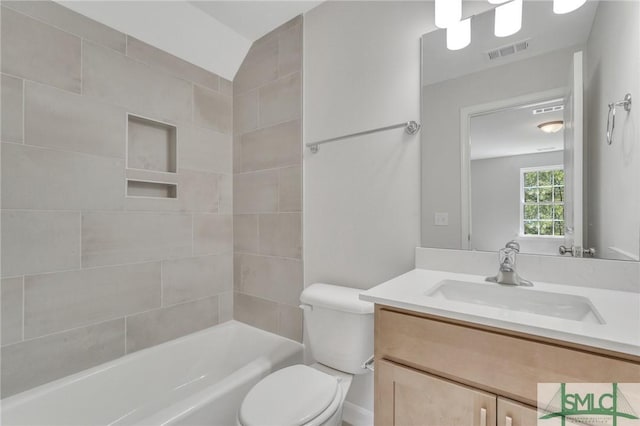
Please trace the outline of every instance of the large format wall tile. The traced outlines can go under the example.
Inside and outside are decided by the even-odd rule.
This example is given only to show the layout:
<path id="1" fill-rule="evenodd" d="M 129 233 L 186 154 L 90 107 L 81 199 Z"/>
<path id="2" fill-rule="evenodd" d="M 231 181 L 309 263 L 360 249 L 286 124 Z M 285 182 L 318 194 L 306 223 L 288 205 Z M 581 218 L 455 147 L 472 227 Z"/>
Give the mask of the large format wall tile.
<path id="1" fill-rule="evenodd" d="M 279 190 L 278 194 L 279 200 L 279 212 L 297 212 L 302 211 L 302 173 L 301 166 L 290 167 L 279 169 L 279 177 L 278 184 Z"/>
<path id="2" fill-rule="evenodd" d="M 303 342 L 303 310 L 298 306 L 294 306 L 279 304 L 278 307 L 278 333 L 286 337 L 299 342 Z"/>
<path id="3" fill-rule="evenodd" d="M 163 70 L 185 80 L 190 81 L 213 90 L 219 91 L 219 76 L 170 54 L 154 47 L 130 36 L 127 39 L 127 56 L 131 57 Z"/>
<path id="4" fill-rule="evenodd" d="M 238 95 L 252 89 L 254 89 L 274 80 L 278 77 L 278 41 L 277 37 L 267 36 L 253 43 L 235 77 L 233 86 L 234 95 Z"/>
<path id="5" fill-rule="evenodd" d="M 233 223 L 234 249 L 237 252 L 254 253 L 258 253 L 258 215 L 251 215 L 247 214 L 245 215 L 235 215 Z"/>
<path id="6" fill-rule="evenodd" d="M 234 131 L 238 134 L 242 134 L 254 130 L 258 128 L 258 107 L 259 103 L 258 96 L 259 92 L 257 89 L 242 94 L 236 95 L 233 101 L 233 111 Z"/>
<path id="7" fill-rule="evenodd" d="M 232 142 L 231 135 L 208 129 L 196 127 L 184 131 L 184 137 L 181 136 L 179 131 L 178 146 L 178 162 L 180 168 L 202 171 L 222 173 L 232 173 Z"/>
<path id="8" fill-rule="evenodd" d="M 2 347 L 2 398 L 6 397 L 33 387 L 103 363 L 124 355 L 125 343 L 125 332 L 124 319 L 116 320 L 51 335 Z"/>
<path id="9" fill-rule="evenodd" d="M 7 278 L 0 281 L 1 292 L 0 299 L 1 304 L 0 309 L 1 317 L 0 321 L 1 327 L 1 344 L 4 345 L 20 341 L 22 340 L 23 303 L 23 277 Z"/>
<path id="10" fill-rule="evenodd" d="M 109 213 L 103 212 L 85 212 L 82 218 L 82 263 L 83 267 L 110 265 L 156 260 L 177 257 L 190 256 L 192 249 L 192 220 L 190 215 L 181 214 L 146 212 L 130 212 L 126 213 L 118 212 Z"/>
<path id="11" fill-rule="evenodd" d="M 207 214 L 195 214 L 193 218 L 194 222 L 193 226 L 194 250 L 194 255 L 218 254 L 233 253 L 233 218 L 231 215 Z"/>
<path id="12" fill-rule="evenodd" d="M 234 193 L 233 188 L 234 180 L 233 175 L 229 174 L 220 174 L 218 177 L 218 192 L 219 190 L 218 198 L 218 213 L 223 214 L 233 214 L 233 205 Z"/>
<path id="13" fill-rule="evenodd" d="M 258 327 L 298 341 L 302 341 L 302 314 L 297 306 L 303 286 L 302 239 L 301 213 L 302 209 L 302 143 L 301 128 L 302 106 L 301 73 L 302 55 L 302 19 L 298 16 L 255 42 L 237 74 L 234 84 L 234 126 L 235 132 L 233 160 L 234 174 L 234 318 Z"/>
<path id="14" fill-rule="evenodd" d="M 164 261 L 162 265 L 162 277 L 163 305 L 167 306 L 218 294 L 233 289 L 232 274 L 232 257 L 230 253 L 225 255 L 209 256 L 171 260 Z"/>
<path id="15" fill-rule="evenodd" d="M 265 214 L 259 215 L 259 253 L 268 255 L 295 258 L 302 258 L 302 222 L 301 213 L 280 213 L 278 214 Z"/>
<path id="16" fill-rule="evenodd" d="M 40 84 L 27 82 L 25 90 L 25 140 L 26 144 L 121 158 L 125 157 L 126 119 L 124 110 L 95 100 L 87 97 L 69 93 Z"/>
<path id="17" fill-rule="evenodd" d="M 218 295 L 219 315 L 218 322 L 220 323 L 228 321 L 233 319 L 233 298 L 234 294 L 233 290 Z"/>
<path id="18" fill-rule="evenodd" d="M 22 0 L 3 0 L 2 4 L 7 7 L 63 30 L 92 41 L 120 52 L 124 54 L 126 47 L 126 35 L 73 11 L 50 0 L 41 1 L 37 0 L 26 1 Z"/>
<path id="19" fill-rule="evenodd" d="M 127 318 L 127 352 L 129 353 L 173 339 L 214 325 L 218 323 L 218 301 L 217 296 L 211 297 L 142 313 Z"/>
<path id="20" fill-rule="evenodd" d="M 14 209 L 85 210 L 92 209 L 109 210 L 122 208 L 124 196 L 124 160 L 120 159 L 101 157 L 79 153 L 65 152 L 22 145 L 6 143 L 2 145 L 2 208 Z"/>
<path id="21" fill-rule="evenodd" d="M 1 232 L 2 268 L 2 276 L 12 276 L 73 269 L 80 267 L 80 212 L 51 212 L 4 210 L 2 214 Z"/>
<path id="22" fill-rule="evenodd" d="M 127 351 L 126 327 L 129 320 L 129 350 L 135 350 L 169 340 L 233 318 L 233 83 L 76 13 L 52 1 L 2 1 L 1 35 L 2 85 L 1 161 L 2 225 L 1 233 L 2 273 L 0 303 L 2 334 L 2 394 L 7 396 L 121 356 Z M 177 126 L 177 173 L 126 169 L 127 113 Z M 177 198 L 165 198 L 165 192 L 152 192 L 150 197 L 127 197 L 127 179 L 178 185 Z M 155 149 L 156 138 L 145 149 Z"/>
<path id="23" fill-rule="evenodd" d="M 239 149 L 239 157 L 236 163 L 237 167 L 235 171 L 238 172 L 259 170 L 300 164 L 302 156 L 301 131 L 299 120 L 289 122 L 262 129 L 241 135 L 235 149 Z"/>
<path id="24" fill-rule="evenodd" d="M 237 254 L 236 258 L 237 266 L 234 278 L 236 282 L 235 289 L 241 292 L 272 301 L 295 306 L 299 305 L 299 297 L 303 287 L 303 273 L 302 262 L 298 260 L 245 254 Z"/>
<path id="25" fill-rule="evenodd" d="M 1 54 L 2 72 L 51 85 L 63 89 L 80 93 L 81 87 L 81 40 L 77 37 L 3 7 L 1 21 Z"/>
<path id="26" fill-rule="evenodd" d="M 246 294 L 236 292 L 233 299 L 234 303 L 234 318 L 240 321 L 261 329 L 275 333 L 278 331 L 278 304 L 274 302 L 262 299 Z"/>
<path id="27" fill-rule="evenodd" d="M 295 120 L 301 118 L 302 112 L 302 89 L 300 73 L 295 73 L 289 76 L 284 77 L 269 84 L 259 89 L 259 112 L 260 126 L 263 127 L 278 123 Z M 300 139 L 300 132 L 298 131 L 298 139 Z"/>
<path id="28" fill-rule="evenodd" d="M 278 170 L 269 170 L 267 171 L 238 174 L 234 176 L 234 214 L 259 213 L 276 212 L 278 209 Z"/>
<path id="29" fill-rule="evenodd" d="M 230 134 L 232 131 L 232 100 L 230 96 L 224 95 L 218 92 L 207 89 L 194 85 L 193 99 L 194 107 L 194 123 L 200 126 L 206 127 L 220 132 Z"/>
<path id="30" fill-rule="evenodd" d="M 23 141 L 23 80 L 2 74 L 1 79 L 1 121 L 0 125 L 1 133 L 0 140 L 7 142 L 15 142 L 19 143 Z"/>
<path id="31" fill-rule="evenodd" d="M 182 169 L 179 174 L 178 199 L 183 210 L 195 212 L 217 212 L 219 205 L 219 191 L 218 187 L 219 181 L 219 175 L 215 173 L 208 173 Z"/>
<path id="32" fill-rule="evenodd" d="M 116 318 L 159 307 L 161 302 L 161 274 L 160 263 L 156 262 L 55 273 L 25 277 L 25 304 L 24 333 L 26 339 Z"/>
<path id="33" fill-rule="evenodd" d="M 294 18 L 296 20 L 296 24 L 290 28 L 279 33 L 278 56 L 278 75 L 283 76 L 298 71 L 302 71 L 302 39 L 302 17 Z"/>
<path id="34" fill-rule="evenodd" d="M 191 120 L 192 108 L 192 85 L 184 81 L 154 69 L 149 66 L 111 50 L 83 41 L 83 94 L 96 97 L 108 102 L 129 108 L 132 112 L 156 119 L 177 122 L 187 122 Z"/>

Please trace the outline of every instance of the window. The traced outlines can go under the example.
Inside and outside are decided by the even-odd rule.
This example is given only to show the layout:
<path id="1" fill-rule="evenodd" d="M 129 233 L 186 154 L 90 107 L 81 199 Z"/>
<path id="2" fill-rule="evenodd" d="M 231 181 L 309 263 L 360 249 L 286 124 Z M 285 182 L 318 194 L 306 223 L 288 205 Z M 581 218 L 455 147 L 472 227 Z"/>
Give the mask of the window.
<path id="1" fill-rule="evenodd" d="M 521 169 L 520 222 L 520 233 L 524 236 L 536 236 L 551 237 L 564 235 L 564 191 L 565 179 L 563 166 L 547 166 L 545 167 L 525 168 Z"/>

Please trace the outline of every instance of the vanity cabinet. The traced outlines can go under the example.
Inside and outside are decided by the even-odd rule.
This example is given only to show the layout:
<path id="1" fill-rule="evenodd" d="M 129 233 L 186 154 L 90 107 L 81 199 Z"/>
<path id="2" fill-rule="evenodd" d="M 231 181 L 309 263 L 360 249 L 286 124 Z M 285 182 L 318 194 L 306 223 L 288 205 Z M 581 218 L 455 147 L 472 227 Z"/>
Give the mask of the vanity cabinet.
<path id="1" fill-rule="evenodd" d="M 535 426 L 537 422 L 536 404 L 538 383 L 613 382 L 640 382 L 640 358 L 630 355 L 601 351 L 596 349 L 451 319 L 376 305 L 375 320 L 375 426 L 444 426 L 453 425 L 496 426 Z"/>
<path id="2" fill-rule="evenodd" d="M 497 401 L 497 426 L 533 426 L 537 425 L 537 411 L 535 408 L 513 401 L 498 396 Z"/>
<path id="3" fill-rule="evenodd" d="M 376 404 L 380 409 L 376 409 L 376 424 L 389 426 L 424 425 L 466 425 L 481 426 L 496 425 L 496 396 L 487 392 L 458 384 L 417 370 L 408 368 L 391 362 L 382 360 L 376 364 L 376 372 L 379 380 L 375 383 L 378 387 Z"/>

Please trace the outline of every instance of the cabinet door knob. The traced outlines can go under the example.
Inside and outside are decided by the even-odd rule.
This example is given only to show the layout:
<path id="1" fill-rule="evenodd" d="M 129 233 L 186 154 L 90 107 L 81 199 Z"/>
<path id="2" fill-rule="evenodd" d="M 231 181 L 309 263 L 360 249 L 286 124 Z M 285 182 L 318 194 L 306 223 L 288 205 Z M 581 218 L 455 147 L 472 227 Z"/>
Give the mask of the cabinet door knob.
<path id="1" fill-rule="evenodd" d="M 480 426 L 487 426 L 487 411 L 485 408 L 481 408 L 480 413 Z"/>
<path id="2" fill-rule="evenodd" d="M 512 426 L 512 418 L 508 416 L 506 416 L 505 419 L 505 426 Z"/>

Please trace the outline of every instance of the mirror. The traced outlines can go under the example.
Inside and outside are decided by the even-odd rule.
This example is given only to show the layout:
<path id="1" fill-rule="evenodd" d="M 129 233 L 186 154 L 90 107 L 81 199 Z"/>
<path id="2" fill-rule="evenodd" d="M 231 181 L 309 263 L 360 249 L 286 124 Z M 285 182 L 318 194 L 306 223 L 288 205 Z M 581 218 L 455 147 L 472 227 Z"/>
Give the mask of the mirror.
<path id="1" fill-rule="evenodd" d="M 640 254 L 640 147 L 638 123 L 639 105 L 633 106 L 634 96 L 640 96 L 640 5 L 637 1 L 589 1 L 570 14 L 554 15 L 552 1 L 524 1 L 522 27 L 516 34 L 506 37 L 494 37 L 494 11 L 490 10 L 471 17 L 471 44 L 461 50 L 447 50 L 445 30 L 436 30 L 422 37 L 422 247 L 496 251 L 511 240 L 519 241 L 522 253 L 591 257 L 638 261 Z M 630 104 L 624 101 L 627 92 L 633 97 Z"/>

